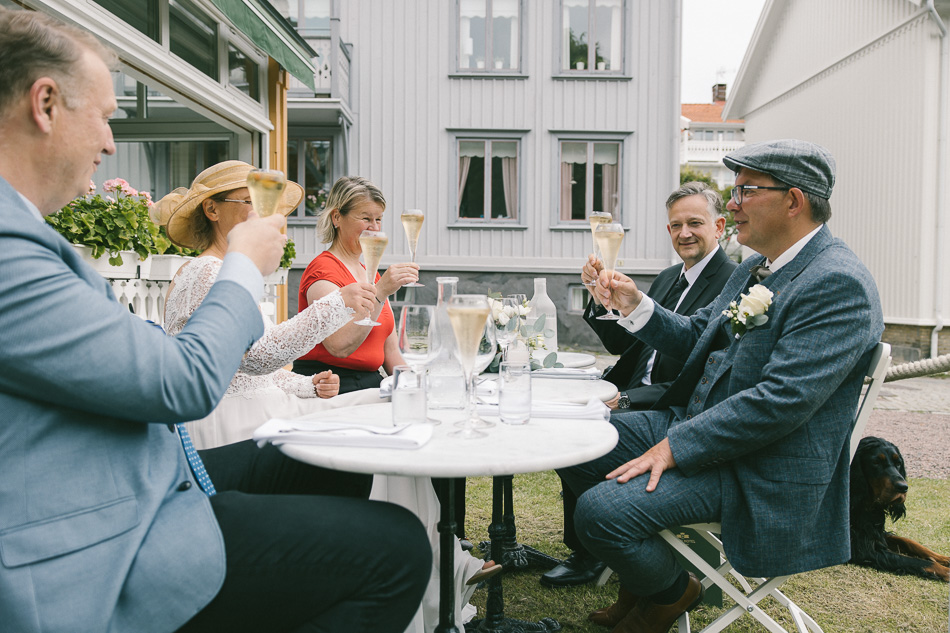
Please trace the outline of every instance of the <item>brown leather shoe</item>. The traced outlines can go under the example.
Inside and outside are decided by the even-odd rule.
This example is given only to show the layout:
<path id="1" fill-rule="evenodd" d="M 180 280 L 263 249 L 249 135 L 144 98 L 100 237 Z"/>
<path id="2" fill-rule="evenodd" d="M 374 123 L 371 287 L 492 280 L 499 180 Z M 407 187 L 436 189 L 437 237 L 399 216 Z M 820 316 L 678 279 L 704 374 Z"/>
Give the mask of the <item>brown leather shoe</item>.
<path id="1" fill-rule="evenodd" d="M 588 619 L 595 624 L 604 627 L 614 627 L 635 607 L 640 597 L 626 591 L 622 586 L 619 590 L 617 601 L 608 607 L 596 610 L 589 614 Z"/>
<path id="2" fill-rule="evenodd" d="M 635 608 L 613 629 L 611 633 L 667 633 L 677 619 L 682 613 L 692 610 L 702 601 L 704 590 L 701 583 L 696 576 L 690 573 L 687 587 L 683 595 L 675 603 L 668 605 L 656 604 L 645 598 L 639 600 Z"/>

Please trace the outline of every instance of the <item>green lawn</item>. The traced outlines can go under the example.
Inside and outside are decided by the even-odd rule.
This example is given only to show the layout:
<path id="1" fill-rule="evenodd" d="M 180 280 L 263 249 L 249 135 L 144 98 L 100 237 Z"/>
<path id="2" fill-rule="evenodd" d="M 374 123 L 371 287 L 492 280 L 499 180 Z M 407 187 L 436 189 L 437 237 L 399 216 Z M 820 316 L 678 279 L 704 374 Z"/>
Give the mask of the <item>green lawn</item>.
<path id="1" fill-rule="evenodd" d="M 792 577 L 784 587 L 784 592 L 814 618 L 826 633 L 934 633 L 948 631 L 948 584 L 936 581 L 892 575 L 849 565 L 844 565 Z M 506 616 L 529 620 L 551 617 L 560 622 L 565 632 L 603 633 L 607 630 L 589 623 L 586 618 L 589 611 L 612 603 L 618 588 L 616 575 L 603 587 L 588 586 L 555 590 L 542 587 L 538 581 L 541 570 L 531 569 L 523 572 L 504 573 Z M 565 557 L 569 550 L 560 542 L 562 522 L 559 478 L 552 472 L 515 476 L 514 503 L 519 541 L 554 556 Z M 908 516 L 892 529 L 897 533 L 918 540 L 934 550 L 945 553 L 950 551 L 950 481 L 917 479 L 910 482 L 911 489 L 907 504 Z M 472 478 L 468 482 L 467 534 L 473 541 L 486 540 L 491 510 L 491 478 Z M 702 607 L 694 612 L 692 626 L 697 630 L 717 617 L 721 609 Z M 727 631 L 754 632 L 766 630 L 747 616 L 731 626 Z M 767 598 L 764 609 L 785 626 L 795 626 L 782 616 L 780 605 Z M 483 617 L 487 591 L 479 588 L 473 600 Z"/>

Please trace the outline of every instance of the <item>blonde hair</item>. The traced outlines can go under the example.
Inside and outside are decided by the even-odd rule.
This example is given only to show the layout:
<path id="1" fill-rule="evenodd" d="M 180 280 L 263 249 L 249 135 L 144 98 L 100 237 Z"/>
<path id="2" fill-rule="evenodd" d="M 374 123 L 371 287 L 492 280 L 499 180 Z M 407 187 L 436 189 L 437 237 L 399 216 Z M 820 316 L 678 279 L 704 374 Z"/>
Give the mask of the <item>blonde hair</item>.
<path id="1" fill-rule="evenodd" d="M 335 208 L 345 217 L 356 205 L 365 200 L 371 201 L 379 204 L 385 209 L 386 201 L 381 191 L 367 179 L 356 176 L 345 176 L 338 179 L 333 185 L 329 193 L 324 209 L 318 219 L 317 226 L 318 236 L 324 244 L 332 244 L 337 236 L 337 230 L 332 221 L 332 212 Z"/>
<path id="2" fill-rule="evenodd" d="M 4 115 L 10 106 L 25 94 L 37 79 L 47 76 L 59 83 L 67 108 L 75 107 L 75 99 L 82 98 L 81 89 L 85 78 L 79 76 L 78 64 L 86 51 L 96 54 L 110 69 L 116 65 L 117 55 L 89 33 L 71 25 L 66 24 L 44 14 L 28 10 L 9 10 L 0 8 L 0 116 Z"/>

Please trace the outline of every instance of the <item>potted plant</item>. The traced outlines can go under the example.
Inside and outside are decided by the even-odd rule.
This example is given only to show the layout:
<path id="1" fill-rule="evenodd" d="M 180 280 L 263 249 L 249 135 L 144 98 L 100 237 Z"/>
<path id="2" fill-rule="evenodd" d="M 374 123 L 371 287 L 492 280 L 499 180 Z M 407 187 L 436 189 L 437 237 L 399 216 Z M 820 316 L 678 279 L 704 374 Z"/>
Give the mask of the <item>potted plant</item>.
<path id="1" fill-rule="evenodd" d="M 72 244 L 89 249 L 88 260 L 95 265 L 104 254 L 108 254 L 108 264 L 120 270 L 99 271 L 109 278 L 133 278 L 137 275 L 138 258 L 143 260 L 151 254 L 162 254 L 172 245 L 149 217 L 149 208 L 152 204 L 150 193 L 137 191 L 124 180 L 117 178 L 105 182 L 103 186 L 104 194 L 97 193 L 93 181 L 87 194 L 74 200 L 57 213 L 47 216 L 46 221 Z"/>

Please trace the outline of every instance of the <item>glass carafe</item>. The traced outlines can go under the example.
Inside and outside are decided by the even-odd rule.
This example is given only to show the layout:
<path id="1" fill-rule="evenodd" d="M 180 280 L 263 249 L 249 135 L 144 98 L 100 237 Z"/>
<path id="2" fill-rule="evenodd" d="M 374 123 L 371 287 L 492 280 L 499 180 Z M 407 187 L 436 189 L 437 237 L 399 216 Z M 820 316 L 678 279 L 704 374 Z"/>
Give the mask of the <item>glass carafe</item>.
<path id="1" fill-rule="evenodd" d="M 428 406 L 432 409 L 464 409 L 466 400 L 466 387 L 462 368 L 457 358 L 457 344 L 447 312 L 447 302 L 456 292 L 458 277 L 438 277 L 438 299 L 435 318 L 436 332 L 439 342 L 440 350 L 436 358 L 428 365 Z"/>

